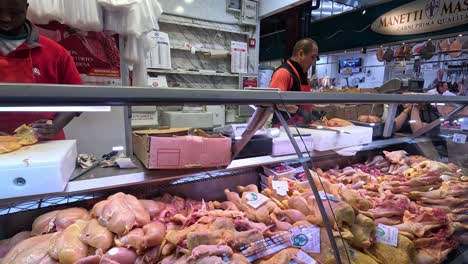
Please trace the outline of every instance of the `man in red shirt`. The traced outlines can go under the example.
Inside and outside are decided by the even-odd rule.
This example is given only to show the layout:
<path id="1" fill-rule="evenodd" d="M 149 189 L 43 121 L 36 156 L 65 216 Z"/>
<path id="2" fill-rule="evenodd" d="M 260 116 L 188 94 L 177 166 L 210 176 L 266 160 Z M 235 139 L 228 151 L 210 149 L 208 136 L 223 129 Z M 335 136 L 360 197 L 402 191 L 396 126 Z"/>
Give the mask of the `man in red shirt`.
<path id="1" fill-rule="evenodd" d="M 298 41 L 293 48 L 293 54 L 291 58 L 287 60 L 287 62 L 279 67 L 273 74 L 270 84 L 270 88 L 278 88 L 282 91 L 311 92 L 310 82 L 307 77 L 307 73 L 311 66 L 316 62 L 318 55 L 318 45 L 314 40 L 306 38 Z M 296 123 L 310 123 L 312 114 L 312 105 L 303 105 L 299 106 L 293 105 L 288 105 L 285 109 L 280 107 L 280 109 L 284 111 L 283 115 L 290 125 L 293 121 L 289 119 L 286 111 L 290 113 Z M 275 116 L 272 122 L 274 126 L 279 126 L 279 121 Z"/>
<path id="2" fill-rule="evenodd" d="M 40 35 L 34 25 L 26 19 L 28 4 L 27 0 L 0 0 L 0 82 L 9 83 L 33 83 L 56 84 L 72 84 L 81 85 L 82 81 L 72 57 L 63 47 L 51 40 Z M 23 112 L 16 112 L 12 113 L 0 113 L 0 132 L 12 134 L 16 128 L 23 124 L 30 124 L 39 137 L 45 139 L 64 139 L 63 128 L 75 117 L 77 113 Z"/>

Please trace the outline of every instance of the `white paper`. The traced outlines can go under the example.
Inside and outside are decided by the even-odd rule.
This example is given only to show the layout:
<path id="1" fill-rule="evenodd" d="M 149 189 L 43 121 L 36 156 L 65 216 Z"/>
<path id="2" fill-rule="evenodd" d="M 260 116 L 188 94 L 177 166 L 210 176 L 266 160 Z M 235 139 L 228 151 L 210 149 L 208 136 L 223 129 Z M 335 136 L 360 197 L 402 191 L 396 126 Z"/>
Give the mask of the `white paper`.
<path id="1" fill-rule="evenodd" d="M 464 118 L 462 123 L 461 125 L 461 129 L 464 130 L 468 130 L 468 118 Z"/>
<path id="2" fill-rule="evenodd" d="M 247 73 L 247 43 L 243 42 L 231 41 L 231 72 L 234 73 Z"/>
<path id="3" fill-rule="evenodd" d="M 131 168 L 135 168 L 137 167 L 130 158 L 117 158 L 115 162 L 117 163 L 120 168 L 125 169 Z"/>
<path id="4" fill-rule="evenodd" d="M 255 209 L 259 207 L 265 202 L 268 200 L 269 200 L 269 198 L 259 193 L 258 193 L 251 192 L 247 193 L 245 197 L 246 197 L 247 203 Z"/>
<path id="5" fill-rule="evenodd" d="M 398 245 L 398 228 L 381 224 L 378 224 L 376 230 L 376 241 L 382 243 L 390 245 L 397 247 Z"/>
<path id="6" fill-rule="evenodd" d="M 292 235 L 291 238 L 291 242 L 293 246 L 298 247 L 308 253 L 320 253 L 320 228 L 312 227 L 295 227 L 290 230 Z"/>
<path id="7" fill-rule="evenodd" d="M 287 195 L 287 193 L 289 190 L 288 182 L 286 181 L 272 181 L 272 187 L 276 192 L 278 195 L 285 196 Z"/>
<path id="8" fill-rule="evenodd" d="M 466 142 L 467 136 L 463 134 L 454 133 L 453 138 L 453 142 L 461 144 L 464 144 Z"/>
<path id="9" fill-rule="evenodd" d="M 339 199 L 335 196 L 331 194 L 326 193 L 323 191 L 319 191 L 320 198 L 323 200 L 327 200 L 327 196 L 328 198 L 328 200 L 335 201 L 335 202 L 339 202 L 341 200 Z"/>
<path id="10" fill-rule="evenodd" d="M 300 249 L 296 256 L 297 260 L 298 260 L 304 263 L 313 264 L 317 263 L 313 258 L 303 251 L 301 250 Z"/>

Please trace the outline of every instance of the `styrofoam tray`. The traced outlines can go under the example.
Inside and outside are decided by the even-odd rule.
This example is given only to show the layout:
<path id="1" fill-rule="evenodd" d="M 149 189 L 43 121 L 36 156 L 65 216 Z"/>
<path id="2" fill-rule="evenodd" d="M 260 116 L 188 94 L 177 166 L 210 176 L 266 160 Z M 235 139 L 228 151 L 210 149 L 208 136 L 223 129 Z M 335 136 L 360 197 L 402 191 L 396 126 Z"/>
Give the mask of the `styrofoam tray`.
<path id="1" fill-rule="evenodd" d="M 273 138 L 273 143 L 272 156 L 279 156 L 292 154 L 296 153 L 294 148 L 288 136 L 284 133 L 282 133 L 279 137 L 275 138 Z M 313 136 L 302 136 L 302 140 L 301 137 L 298 136 L 294 138 L 298 145 L 301 152 L 305 152 L 314 150 L 313 149 L 314 141 L 312 137 Z"/>
<path id="2" fill-rule="evenodd" d="M 48 193 L 60 192 L 64 190 L 76 166 L 77 150 L 75 140 L 60 140 L 56 141 L 41 142 L 35 145 L 24 147 L 11 153 L 0 154 L 0 199 L 10 198 Z"/>
<path id="3" fill-rule="evenodd" d="M 336 133 L 332 131 L 321 130 L 317 129 L 313 129 L 299 128 L 300 134 L 306 134 L 311 135 L 314 141 L 313 148 L 314 150 L 321 151 L 333 150 L 356 146 L 372 143 L 373 127 L 353 126 L 348 126 L 346 127 L 335 128 L 347 133 Z"/>

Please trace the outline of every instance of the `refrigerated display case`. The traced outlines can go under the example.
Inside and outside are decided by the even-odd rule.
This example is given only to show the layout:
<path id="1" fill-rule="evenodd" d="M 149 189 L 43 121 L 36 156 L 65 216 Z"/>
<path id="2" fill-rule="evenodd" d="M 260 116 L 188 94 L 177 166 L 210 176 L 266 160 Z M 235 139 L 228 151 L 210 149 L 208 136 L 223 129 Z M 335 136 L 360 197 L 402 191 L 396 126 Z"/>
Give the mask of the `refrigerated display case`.
<path id="1" fill-rule="evenodd" d="M 336 139 L 346 136 L 353 140 L 353 134 L 344 127 L 313 126 L 308 128 L 292 126 L 279 131 L 291 138 L 294 150 L 305 148 L 305 152 L 281 156 L 261 156 L 233 160 L 227 167 L 166 170 L 148 170 L 134 157 L 130 157 L 138 167 L 129 169 L 99 167 L 68 183 L 64 191 L 4 199 L 0 200 L 0 236 L 5 239 L 25 230 L 33 230 L 0 242 L 5 263 L 22 260 L 28 254 L 40 261 L 71 263 L 78 261 L 126 261 L 141 263 L 202 263 L 208 261 L 223 263 L 389 263 L 463 263 L 467 245 L 467 192 L 468 182 L 463 137 L 453 134 L 464 134 L 461 128 L 448 137 L 446 132 L 434 135 L 422 130 L 410 135 L 394 134 L 392 127 L 395 114 L 390 111 L 385 128 L 388 138 L 349 147 L 324 151 L 315 150 L 313 145 L 301 146 L 303 137 L 320 133 Z M 98 105 L 123 106 L 201 104 L 226 105 L 257 105 L 256 110 L 242 136 L 232 147 L 233 158 L 239 153 L 253 135 L 277 109 L 274 105 L 293 104 L 365 104 L 441 103 L 454 105 L 451 113 L 425 126 L 430 128 L 452 118 L 468 104 L 468 98 L 418 95 L 350 94 L 312 94 L 288 92 L 266 91 L 160 89 L 92 87 L 77 87 L 0 84 L 0 106 L 89 106 Z M 296 168 L 295 176 L 283 178 L 268 174 L 260 183 L 260 175 L 266 173 L 262 166 L 281 170 L 281 164 Z M 102 135 L 89 135 L 98 143 Z M 64 245 L 65 239 L 74 243 Z M 4 170 L 0 178 L 7 178 Z M 132 137 L 129 129 L 126 136 Z"/>

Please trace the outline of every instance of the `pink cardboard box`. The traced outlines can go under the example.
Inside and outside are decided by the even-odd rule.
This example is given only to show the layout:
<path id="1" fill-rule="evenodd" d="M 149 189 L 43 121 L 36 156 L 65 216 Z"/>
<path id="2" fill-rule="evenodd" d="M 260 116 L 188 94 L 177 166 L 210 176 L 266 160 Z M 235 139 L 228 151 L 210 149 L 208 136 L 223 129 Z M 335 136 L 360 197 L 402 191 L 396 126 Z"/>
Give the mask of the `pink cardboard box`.
<path id="1" fill-rule="evenodd" d="M 231 161 L 231 138 L 223 137 L 219 137 L 211 138 L 199 136 L 187 136 L 188 129 L 165 129 L 163 130 L 154 130 L 136 131 L 133 135 L 133 143 L 134 151 L 136 155 L 148 169 L 172 169 L 195 168 L 206 168 L 229 165 Z"/>

